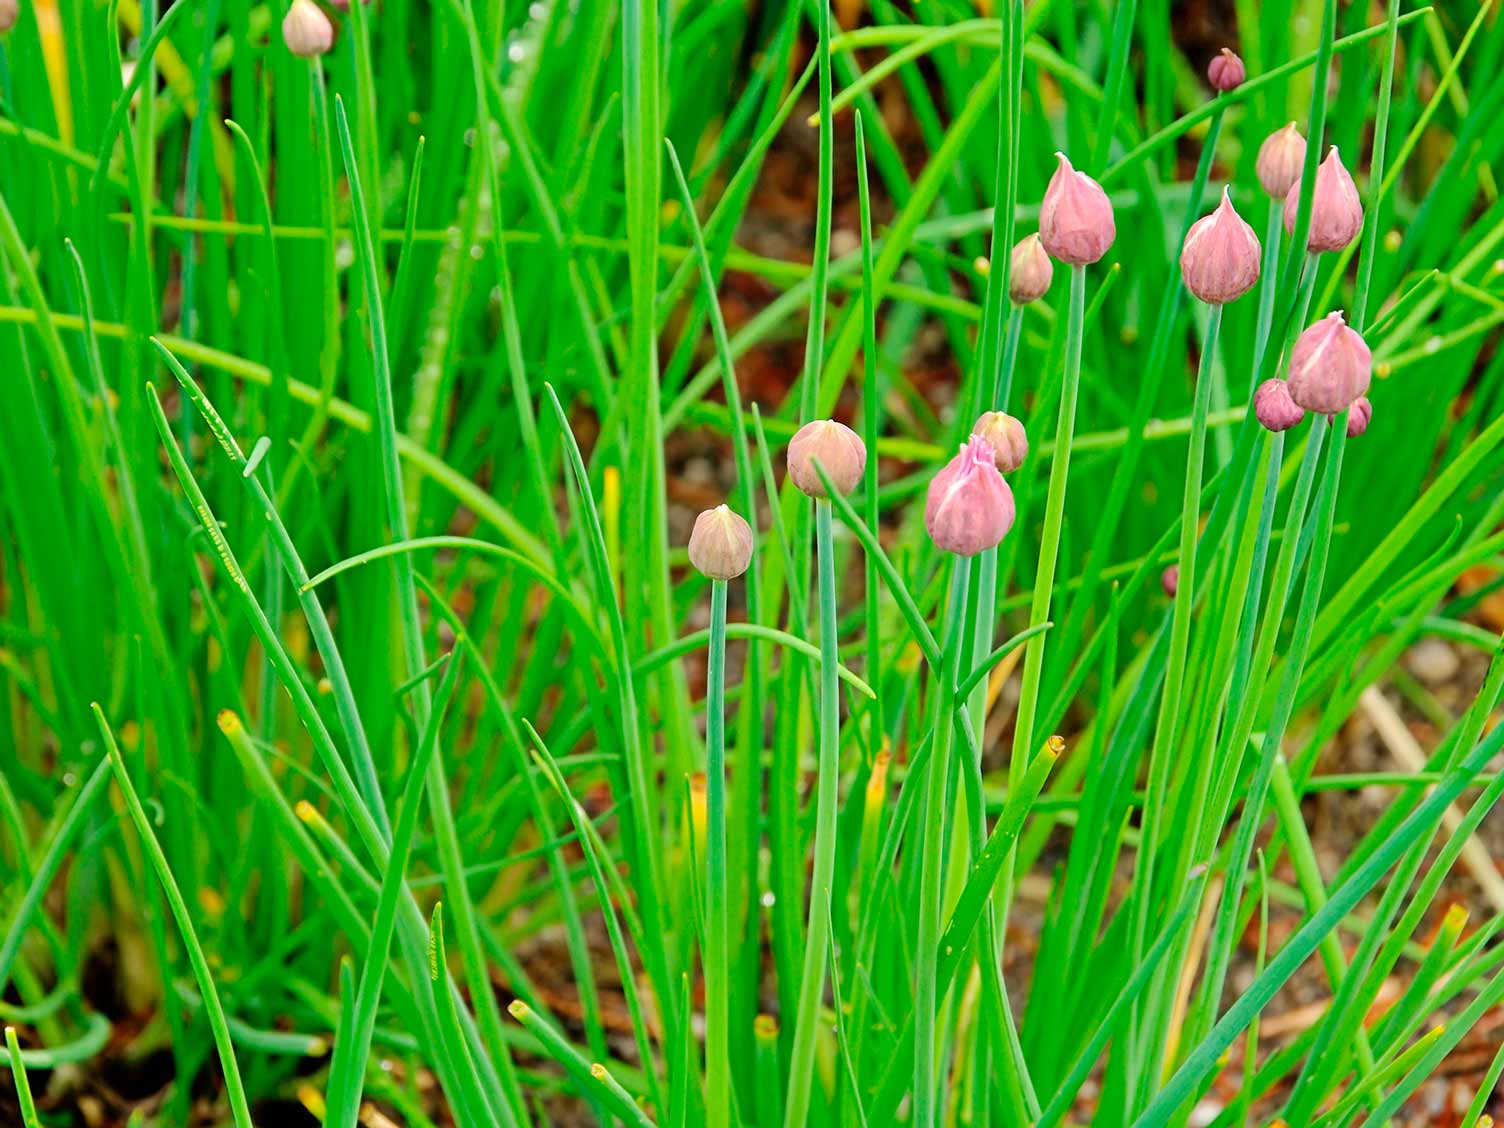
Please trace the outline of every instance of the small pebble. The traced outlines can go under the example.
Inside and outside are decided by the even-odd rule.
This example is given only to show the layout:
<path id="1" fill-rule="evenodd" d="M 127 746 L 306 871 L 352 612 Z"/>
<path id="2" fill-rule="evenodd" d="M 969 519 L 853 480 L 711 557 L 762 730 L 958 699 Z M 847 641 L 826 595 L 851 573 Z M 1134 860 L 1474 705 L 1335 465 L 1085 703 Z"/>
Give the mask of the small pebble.
<path id="1" fill-rule="evenodd" d="M 1422 640 L 1409 650 L 1406 661 L 1411 672 L 1423 682 L 1433 686 L 1442 685 L 1452 680 L 1458 673 L 1460 662 L 1455 650 L 1448 643 L 1436 638 L 1428 638 Z"/>

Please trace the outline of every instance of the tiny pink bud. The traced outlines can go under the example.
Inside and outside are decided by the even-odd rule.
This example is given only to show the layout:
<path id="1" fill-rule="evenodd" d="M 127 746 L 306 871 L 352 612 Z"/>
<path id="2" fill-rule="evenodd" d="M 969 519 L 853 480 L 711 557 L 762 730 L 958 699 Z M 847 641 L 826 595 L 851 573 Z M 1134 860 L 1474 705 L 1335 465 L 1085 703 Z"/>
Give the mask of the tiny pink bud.
<path id="1" fill-rule="evenodd" d="M 1225 304 L 1243 295 L 1257 282 L 1260 273 L 1261 245 L 1253 230 L 1237 213 L 1231 201 L 1229 189 L 1224 188 L 1222 201 L 1213 213 L 1198 220 L 1190 229 L 1185 240 L 1180 258 L 1182 272 L 1187 288 L 1200 299 L 1211 304 Z"/>
<path id="2" fill-rule="evenodd" d="M 723 504 L 701 512 L 696 518 L 688 544 L 689 559 L 696 569 L 711 579 L 729 580 L 741 575 L 748 569 L 753 549 L 753 535 L 747 521 Z"/>
<path id="3" fill-rule="evenodd" d="M 1257 174 L 1261 184 L 1268 195 L 1277 200 L 1284 200 L 1299 181 L 1306 154 L 1306 142 L 1293 121 L 1286 126 L 1269 135 L 1260 147 L 1256 165 Z"/>
<path id="4" fill-rule="evenodd" d="M 1208 67 L 1207 74 L 1211 87 L 1220 92 L 1231 91 L 1243 83 L 1246 77 L 1246 70 L 1242 59 L 1228 48 L 1224 47 L 1217 56 L 1212 59 Z"/>
<path id="5" fill-rule="evenodd" d="M 1371 421 L 1373 408 L 1371 402 L 1367 396 L 1361 396 L 1350 406 L 1346 427 L 1347 437 L 1352 438 L 1361 436 L 1367 429 Z"/>
<path id="6" fill-rule="evenodd" d="M 1161 586 L 1167 597 L 1174 598 L 1178 592 L 1179 570 L 1178 564 L 1171 564 L 1164 569 L 1161 576 Z"/>
<path id="7" fill-rule="evenodd" d="M 15 25 L 19 18 L 19 0 L 0 0 L 0 34 L 8 33 Z"/>
<path id="8" fill-rule="evenodd" d="M 1014 304 L 1023 305 L 1039 299 L 1049 291 L 1053 277 L 1053 264 L 1045 250 L 1038 234 L 1031 234 L 1018 242 L 1011 251 L 1009 285 L 1009 297 Z"/>
<path id="9" fill-rule="evenodd" d="M 1113 244 L 1116 233 L 1112 206 L 1105 192 L 1097 182 L 1085 174 L 1075 171 L 1063 153 L 1057 153 L 1058 166 L 1048 186 L 1041 205 L 1039 234 L 1045 250 L 1055 258 L 1072 265 L 1082 265 L 1097 262 Z"/>
<path id="10" fill-rule="evenodd" d="M 1287 381 L 1280 379 L 1270 379 L 1263 382 L 1256 391 L 1253 398 L 1254 413 L 1259 423 L 1269 431 L 1280 432 L 1288 430 L 1299 424 L 1304 419 L 1304 411 L 1291 397 Z"/>
<path id="11" fill-rule="evenodd" d="M 799 429 L 789 443 L 786 455 L 789 475 L 800 490 L 810 497 L 822 498 L 828 495 L 814 465 L 818 461 L 836 490 L 842 494 L 848 494 L 861 482 L 866 463 L 867 453 L 862 439 L 848 427 L 833 420 L 821 420 L 808 423 Z"/>
<path id="12" fill-rule="evenodd" d="M 291 53 L 302 58 L 311 59 L 324 56 L 333 46 L 334 30 L 329 18 L 314 0 L 293 0 L 281 27 L 284 40 Z"/>
<path id="13" fill-rule="evenodd" d="M 1363 210 L 1356 186 L 1333 145 L 1328 156 L 1318 168 L 1312 197 L 1307 247 L 1311 252 L 1328 252 L 1342 250 L 1362 231 Z M 1296 221 L 1300 194 L 1300 182 L 1297 178 L 1285 199 L 1283 218 L 1287 233 L 1293 234 Z"/>
<path id="14" fill-rule="evenodd" d="M 973 436 L 929 484 L 925 513 L 926 527 L 933 542 L 942 550 L 963 556 L 973 556 L 999 544 L 1014 523 L 1015 509 L 1012 493 L 996 467 L 992 447 L 981 437 Z"/>
<path id="15" fill-rule="evenodd" d="M 1024 425 L 1019 419 L 1000 411 L 988 411 L 979 417 L 972 430 L 972 435 L 984 439 L 992 449 L 996 466 L 1001 473 L 1011 473 L 1022 465 L 1028 454 L 1028 444 Z"/>
<path id="16" fill-rule="evenodd" d="M 1347 408 L 1367 392 L 1370 383 L 1372 363 L 1370 350 L 1360 335 L 1346 324 L 1341 311 L 1336 311 L 1303 332 L 1292 349 L 1289 364 L 1289 390 L 1293 401 L 1307 411 L 1334 414 Z"/>

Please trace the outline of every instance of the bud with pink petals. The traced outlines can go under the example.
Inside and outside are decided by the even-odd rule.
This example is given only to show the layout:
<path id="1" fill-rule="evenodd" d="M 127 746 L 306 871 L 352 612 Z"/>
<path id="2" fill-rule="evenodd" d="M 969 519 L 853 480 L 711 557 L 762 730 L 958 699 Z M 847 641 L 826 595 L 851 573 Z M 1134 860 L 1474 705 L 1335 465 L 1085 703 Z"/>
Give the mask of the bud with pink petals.
<path id="1" fill-rule="evenodd" d="M 1208 67 L 1207 74 L 1211 87 L 1220 92 L 1231 91 L 1243 83 L 1246 77 L 1246 70 L 1242 59 L 1228 48 L 1223 47 L 1218 56 L 1213 58 Z"/>
<path id="2" fill-rule="evenodd" d="M 1287 381 L 1280 379 L 1270 379 L 1263 382 L 1256 391 L 1253 398 L 1253 409 L 1258 422 L 1266 429 L 1272 432 L 1280 432 L 1288 430 L 1299 424 L 1304 418 L 1304 410 L 1292 399 Z"/>
<path id="3" fill-rule="evenodd" d="M 984 439 L 992 449 L 996 466 L 1001 473 L 1011 473 L 1022 465 L 1028 454 L 1028 441 L 1023 423 L 1016 418 L 1001 411 L 990 411 L 982 414 L 977 420 L 972 430 L 972 435 Z"/>
<path id="4" fill-rule="evenodd" d="M 1367 392 L 1371 378 L 1372 363 L 1370 350 L 1360 335 L 1346 324 L 1341 311 L 1336 311 L 1303 332 L 1292 349 L 1289 364 L 1289 390 L 1293 401 L 1307 411 L 1332 414 L 1345 410 Z"/>
<path id="5" fill-rule="evenodd" d="M 1105 192 L 1094 179 L 1075 170 L 1063 153 L 1057 153 L 1058 166 L 1048 186 L 1041 205 L 1039 234 L 1045 250 L 1055 258 L 1072 265 L 1091 264 L 1102 258 L 1114 242 L 1116 233 L 1112 206 Z"/>
<path id="6" fill-rule="evenodd" d="M 1286 199 L 1302 174 L 1306 151 L 1306 142 L 1293 121 L 1285 127 L 1269 135 L 1260 147 L 1256 165 L 1257 174 L 1261 184 L 1268 195 L 1277 200 Z"/>
<path id="7" fill-rule="evenodd" d="M 1328 156 L 1318 168 L 1312 197 L 1307 245 L 1311 252 L 1330 252 L 1344 249 L 1362 231 L 1363 209 L 1356 186 L 1333 145 Z M 1283 218 L 1287 233 L 1293 234 L 1298 211 L 1300 192 L 1298 179 L 1285 198 Z"/>
<path id="8" fill-rule="evenodd" d="M 1371 421 L 1373 409 L 1371 402 L 1367 396 L 1360 396 L 1350 407 L 1347 420 L 1346 431 L 1348 438 L 1360 437 L 1367 429 Z"/>
<path id="9" fill-rule="evenodd" d="M 964 556 L 973 556 L 999 544 L 1014 523 L 1015 509 L 1012 493 L 995 465 L 993 449 L 984 439 L 974 435 L 930 483 L 925 510 L 925 524 L 931 538 L 941 550 Z"/>
<path id="10" fill-rule="evenodd" d="M 695 568 L 712 580 L 730 580 L 743 574 L 748 568 L 753 550 L 753 535 L 747 521 L 723 505 L 703 511 L 696 518 L 688 544 L 689 559 Z"/>
<path id="11" fill-rule="evenodd" d="M 1018 242 L 1012 250 L 1010 260 L 1009 291 L 1010 300 L 1015 304 L 1022 305 L 1035 301 L 1047 293 L 1053 280 L 1053 264 L 1045 250 L 1038 234 L 1031 234 Z"/>
<path id="12" fill-rule="evenodd" d="M 1261 245 L 1253 230 L 1237 213 L 1231 201 L 1229 190 L 1224 189 L 1222 202 L 1214 212 L 1193 224 L 1186 237 L 1179 261 L 1187 288 L 1200 299 L 1211 304 L 1225 304 L 1243 295 L 1258 281 L 1260 271 Z"/>
<path id="13" fill-rule="evenodd" d="M 314 0 L 293 0 L 281 26 L 285 43 L 292 54 L 305 59 L 317 58 L 327 54 L 333 45 L 334 29 L 328 17 Z"/>
<path id="14" fill-rule="evenodd" d="M 1178 564 L 1170 564 L 1163 571 L 1161 577 L 1161 585 L 1165 595 L 1173 599 L 1178 592 L 1179 572 Z"/>
<path id="15" fill-rule="evenodd" d="M 861 482 L 866 463 L 867 453 L 862 439 L 848 427 L 833 420 L 817 420 L 804 425 L 791 439 L 786 454 L 789 475 L 798 489 L 810 497 L 821 498 L 828 496 L 815 466 L 817 460 L 836 491 L 847 495 Z"/>

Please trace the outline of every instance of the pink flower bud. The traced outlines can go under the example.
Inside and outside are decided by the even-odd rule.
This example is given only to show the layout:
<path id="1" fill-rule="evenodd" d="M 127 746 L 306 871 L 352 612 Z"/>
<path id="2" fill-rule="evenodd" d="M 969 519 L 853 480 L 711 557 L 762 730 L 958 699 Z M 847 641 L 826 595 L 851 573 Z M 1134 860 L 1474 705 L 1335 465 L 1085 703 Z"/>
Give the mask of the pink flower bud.
<path id="1" fill-rule="evenodd" d="M 1311 252 L 1328 252 L 1342 250 L 1362 231 L 1363 210 L 1356 186 L 1333 145 L 1328 156 L 1318 168 L 1313 192 L 1307 246 Z M 1300 182 L 1297 178 L 1285 199 L 1283 218 L 1287 233 L 1294 234 L 1300 194 Z"/>
<path id="2" fill-rule="evenodd" d="M 1367 392 L 1370 383 L 1372 363 L 1370 350 L 1359 334 L 1347 326 L 1341 312 L 1337 311 L 1303 331 L 1292 349 L 1289 364 L 1289 390 L 1293 401 L 1307 411 L 1334 414 L 1347 408 Z"/>
<path id="3" fill-rule="evenodd" d="M 292 54 L 302 58 L 311 59 L 324 56 L 333 46 L 334 30 L 329 18 L 314 0 L 293 0 L 281 26 L 285 43 Z"/>
<path id="4" fill-rule="evenodd" d="M 1260 272 L 1261 245 L 1253 230 L 1237 213 L 1231 201 L 1229 192 L 1225 187 L 1222 201 L 1213 213 L 1198 220 L 1190 229 L 1185 240 L 1180 258 L 1182 272 L 1187 288 L 1200 299 L 1211 304 L 1225 304 L 1243 295 L 1257 282 Z"/>
<path id="5" fill-rule="evenodd" d="M 810 497 L 821 498 L 827 495 L 815 467 L 815 461 L 819 462 L 835 489 L 842 494 L 848 494 L 861 482 L 866 463 L 867 453 L 862 439 L 849 428 L 833 420 L 819 420 L 806 424 L 798 430 L 789 443 L 786 455 L 789 475 L 800 490 Z"/>
<path id="6" fill-rule="evenodd" d="M 981 437 L 973 436 L 930 483 L 925 510 L 926 527 L 933 542 L 942 550 L 963 556 L 973 556 L 999 544 L 1014 523 L 1015 509 L 1012 493 L 995 465 L 993 448 Z"/>
<path id="7" fill-rule="evenodd" d="M 1372 404 L 1367 396 L 1360 396 L 1350 407 L 1346 427 L 1346 433 L 1349 438 L 1359 437 L 1367 430 L 1372 418 Z"/>
<path id="8" fill-rule="evenodd" d="M 1293 121 L 1287 126 L 1269 135 L 1261 146 L 1256 163 L 1257 175 L 1266 193 L 1273 199 L 1282 200 L 1288 197 L 1293 186 L 1298 183 L 1302 171 L 1306 153 L 1306 142 Z"/>
<path id="9" fill-rule="evenodd" d="M 1053 278 L 1053 264 L 1045 250 L 1038 234 L 1031 234 L 1018 242 L 1011 251 L 1009 285 L 1009 297 L 1014 304 L 1023 305 L 1037 300 L 1048 292 Z"/>
<path id="10" fill-rule="evenodd" d="M 1001 473 L 1011 473 L 1022 465 L 1028 454 L 1028 444 L 1024 425 L 1019 419 L 1000 411 L 989 411 L 979 417 L 972 430 L 972 435 L 984 439 L 992 449 L 996 466 Z"/>
<path id="11" fill-rule="evenodd" d="M 15 25 L 19 18 L 19 0 L 0 0 L 0 34 L 8 33 Z"/>
<path id="12" fill-rule="evenodd" d="M 1173 599 L 1178 592 L 1179 570 L 1178 564 L 1171 564 L 1164 569 L 1161 576 L 1161 584 L 1165 595 Z"/>
<path id="13" fill-rule="evenodd" d="M 701 512 L 696 518 L 688 544 L 689 559 L 696 569 L 711 579 L 729 580 L 741 575 L 748 569 L 753 549 L 753 535 L 747 521 L 723 504 Z"/>
<path id="14" fill-rule="evenodd" d="M 1045 250 L 1055 258 L 1072 265 L 1082 265 L 1097 262 L 1112 245 L 1116 234 L 1112 207 L 1105 192 L 1097 182 L 1085 174 L 1075 171 L 1063 153 L 1057 153 L 1058 166 L 1048 186 L 1041 205 L 1039 235 Z"/>
<path id="15" fill-rule="evenodd" d="M 1231 91 L 1243 83 L 1246 77 L 1246 71 L 1242 59 L 1228 48 L 1224 47 L 1217 56 L 1212 59 L 1208 67 L 1207 74 L 1211 87 L 1220 92 Z"/>
<path id="16" fill-rule="evenodd" d="M 1270 379 L 1263 382 L 1256 391 L 1253 398 L 1253 409 L 1258 422 L 1269 431 L 1280 432 L 1288 430 L 1299 424 L 1304 419 L 1304 410 L 1292 399 L 1287 382 L 1281 379 Z"/>

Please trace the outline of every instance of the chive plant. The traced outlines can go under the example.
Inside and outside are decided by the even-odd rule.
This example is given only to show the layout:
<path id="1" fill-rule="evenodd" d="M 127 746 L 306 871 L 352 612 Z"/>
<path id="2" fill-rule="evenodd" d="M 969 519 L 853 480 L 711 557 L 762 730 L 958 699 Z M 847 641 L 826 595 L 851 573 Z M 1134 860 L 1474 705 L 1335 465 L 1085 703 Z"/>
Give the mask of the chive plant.
<path id="1" fill-rule="evenodd" d="M 687 1128 L 988 1124 L 1405 1124 L 1428 1076 L 1463 1078 L 1453 1119 L 1481 1124 L 1503 1064 L 1447 1059 L 1504 999 L 1503 916 L 1460 875 L 1488 851 L 1503 784 L 1499 588 L 1504 207 L 1495 197 L 1504 50 L 1488 5 L 1238 4 L 1227 44 L 1190 43 L 1166 5 L 852 5 L 392 3 L 21 4 L 0 7 L 0 141 L 13 168 L 0 201 L 0 1004 L 10 1065 L 0 1122 L 81 1122 L 125 1056 L 171 1063 L 130 1123 L 283 1123 L 293 1102 L 318 1121 L 528 1125 L 572 1117 Z M 1405 670 L 1417 643 L 1461 656 L 1453 684 L 1433 686 Z M 1378 763 L 1352 772 L 1353 717 L 1378 715 Z M 1268 1019 L 1319 997 L 1303 1033 Z"/>

